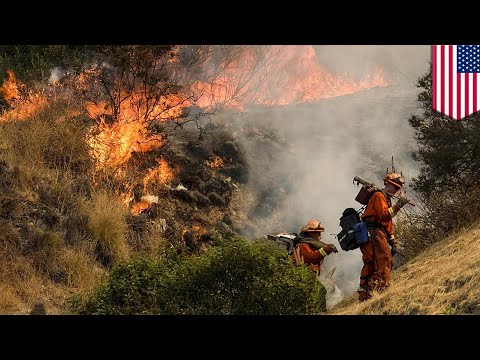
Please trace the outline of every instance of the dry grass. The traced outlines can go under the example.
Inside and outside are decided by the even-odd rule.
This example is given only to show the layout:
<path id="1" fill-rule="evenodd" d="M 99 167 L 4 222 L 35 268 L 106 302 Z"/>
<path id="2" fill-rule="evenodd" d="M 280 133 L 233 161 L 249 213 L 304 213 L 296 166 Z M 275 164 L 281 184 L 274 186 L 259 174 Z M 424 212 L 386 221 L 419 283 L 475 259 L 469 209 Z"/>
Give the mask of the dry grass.
<path id="1" fill-rule="evenodd" d="M 88 219 L 88 230 L 95 247 L 98 258 L 104 265 L 108 265 L 117 261 L 128 259 L 129 251 L 126 240 L 127 230 L 126 218 L 128 214 L 120 199 L 117 195 L 101 191 L 93 194 L 91 199 L 83 202 L 80 207 L 80 211 L 86 215 Z"/>
<path id="2" fill-rule="evenodd" d="M 77 247 L 78 248 L 65 248 L 60 257 L 60 261 L 65 269 L 65 273 L 67 274 L 66 285 L 70 288 L 74 288 L 83 292 L 90 290 L 97 284 L 98 284 L 105 272 L 89 255 L 87 251 Z"/>
<path id="3" fill-rule="evenodd" d="M 85 128 L 79 113 L 64 101 L 53 102 L 28 116 L 0 123 L 0 161 L 7 166 L 0 170 L 0 286 L 0 314 L 28 314 L 35 304 L 43 303 L 48 313 L 65 313 L 66 301 L 72 294 L 93 288 L 106 272 L 95 259 L 94 252 L 88 246 L 87 240 L 65 245 L 65 220 L 75 215 L 78 196 L 89 196 L 88 176 L 92 163 L 84 137 Z"/>
<path id="4" fill-rule="evenodd" d="M 392 286 L 382 294 L 374 294 L 373 298 L 363 303 L 358 303 L 355 297 L 345 300 L 332 310 L 330 314 L 480 314 L 480 251 L 480 227 L 478 223 L 473 226 L 466 228 L 447 238 L 435 244 L 393 273 Z"/>
<path id="5" fill-rule="evenodd" d="M 0 314 L 10 314 L 21 311 L 24 307 L 22 302 L 16 294 L 15 289 L 11 285 L 5 284 L 0 284 Z"/>

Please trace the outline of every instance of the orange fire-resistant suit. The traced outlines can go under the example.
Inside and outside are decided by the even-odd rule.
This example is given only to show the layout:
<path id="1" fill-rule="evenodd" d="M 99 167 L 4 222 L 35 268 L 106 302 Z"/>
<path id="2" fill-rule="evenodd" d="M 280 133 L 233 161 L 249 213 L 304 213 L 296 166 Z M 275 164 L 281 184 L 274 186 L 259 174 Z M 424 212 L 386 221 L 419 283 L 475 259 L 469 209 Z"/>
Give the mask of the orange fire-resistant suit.
<path id="1" fill-rule="evenodd" d="M 373 193 L 361 218 L 366 222 L 369 234 L 369 241 L 361 245 L 360 249 L 362 253 L 363 266 L 360 277 L 360 287 L 358 291 L 360 302 L 371 297 L 371 290 L 381 291 L 388 287 L 390 282 L 393 260 L 389 243 L 394 241 L 394 227 L 392 219 L 400 209 L 396 204 L 392 208 L 390 196 L 386 195 L 383 191 L 378 191 Z M 388 232 L 388 234 L 384 230 Z"/>
<path id="2" fill-rule="evenodd" d="M 293 264 L 297 265 L 297 256 L 303 261 L 303 263 L 307 264 L 310 269 L 319 273 L 322 264 L 326 256 L 327 256 L 334 250 L 329 244 L 325 244 L 320 241 L 317 241 L 324 246 L 317 248 L 308 243 L 300 242 L 295 248 L 295 252 L 299 255 L 292 254 L 291 259 Z"/>

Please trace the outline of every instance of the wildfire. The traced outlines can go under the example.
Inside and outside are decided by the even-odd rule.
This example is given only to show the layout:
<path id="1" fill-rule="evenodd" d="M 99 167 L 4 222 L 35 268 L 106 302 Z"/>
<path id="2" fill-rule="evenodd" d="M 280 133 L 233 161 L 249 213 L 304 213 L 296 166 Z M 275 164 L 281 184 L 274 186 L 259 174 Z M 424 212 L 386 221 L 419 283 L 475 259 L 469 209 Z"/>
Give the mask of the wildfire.
<path id="1" fill-rule="evenodd" d="M 6 72 L 9 77 L 5 78 L 0 89 L 0 97 L 9 104 L 11 108 L 6 111 L 2 114 L 1 120 L 6 120 L 6 121 L 22 119 L 26 119 L 47 104 L 47 100 L 42 92 L 23 91 L 23 96 L 21 91 L 25 89 L 25 85 L 18 81 L 14 73 L 10 70 Z"/>
<path id="2" fill-rule="evenodd" d="M 132 121 L 120 120 L 112 124 L 107 124 L 104 118 L 101 118 L 98 129 L 93 128 L 88 139 L 92 155 L 96 159 L 98 168 L 109 167 L 118 167 L 126 163 L 131 157 L 134 152 L 143 152 L 158 148 L 163 145 L 163 140 L 161 136 L 152 134 L 148 131 L 147 124 L 143 121 Z"/>
<path id="3" fill-rule="evenodd" d="M 162 136 L 151 132 L 149 126 L 152 119 L 159 121 L 165 121 L 182 116 L 183 108 L 191 104 L 182 96 L 165 96 L 150 106 L 139 94 L 133 94 L 128 101 L 123 102 L 120 106 L 117 117 L 113 123 L 107 123 L 105 115 L 113 115 L 113 110 L 106 102 L 92 103 L 87 103 L 85 107 L 88 114 L 92 119 L 101 119 L 98 128 L 92 131 L 89 141 L 93 156 L 97 161 L 98 167 L 117 167 L 127 162 L 136 151 L 141 153 L 162 147 L 164 143 Z"/>
<path id="4" fill-rule="evenodd" d="M 321 99 L 345 95 L 376 87 L 384 87 L 391 84 L 385 79 L 381 68 L 377 68 L 373 74 L 366 74 L 361 80 L 356 81 L 346 75 L 335 75 L 330 73 L 317 61 L 315 50 L 312 46 L 272 46 L 263 52 L 256 51 L 249 47 L 236 60 L 220 65 L 220 73 L 212 77 L 212 81 L 196 83 L 193 88 L 201 96 L 196 104 L 205 109 L 211 108 L 217 105 L 221 105 L 240 110 L 251 104 L 274 105 L 285 105 L 309 101 L 317 101 Z"/>
<path id="5" fill-rule="evenodd" d="M 146 192 L 147 187 L 149 184 L 153 184 L 162 185 L 166 184 L 175 178 L 175 176 L 172 169 L 169 165 L 167 161 L 162 158 L 157 159 L 158 167 L 149 170 L 147 174 L 143 180 L 144 188 L 144 192 Z"/>
<path id="6" fill-rule="evenodd" d="M 149 195 L 145 195 L 137 202 L 132 204 L 131 213 L 134 215 L 138 215 L 147 210 L 154 204 L 159 202 L 159 200 L 157 196 Z"/>
<path id="7" fill-rule="evenodd" d="M 207 160 L 206 162 L 207 166 L 211 167 L 213 169 L 219 169 L 223 167 L 223 160 L 221 157 L 217 156 L 214 156 L 209 158 L 210 161 Z"/>
<path id="8" fill-rule="evenodd" d="M 8 102 L 9 102 L 18 98 L 20 94 L 20 91 L 17 85 L 17 81 L 15 75 L 12 71 L 8 70 L 7 72 L 8 78 L 4 79 L 2 86 L 0 88 L 0 95 Z"/>

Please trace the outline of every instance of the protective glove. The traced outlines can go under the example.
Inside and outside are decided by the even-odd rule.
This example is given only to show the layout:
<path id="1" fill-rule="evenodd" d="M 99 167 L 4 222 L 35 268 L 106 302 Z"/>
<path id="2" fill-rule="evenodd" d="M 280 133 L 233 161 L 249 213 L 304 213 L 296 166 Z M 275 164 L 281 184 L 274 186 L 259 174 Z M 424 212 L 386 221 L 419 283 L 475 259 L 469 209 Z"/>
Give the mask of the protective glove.
<path id="1" fill-rule="evenodd" d="M 401 208 L 410 201 L 410 199 L 404 196 L 401 196 L 398 200 L 396 204 L 399 208 Z"/>
<path id="2" fill-rule="evenodd" d="M 332 244 L 327 244 L 327 245 L 323 247 L 323 250 L 328 254 L 330 254 L 332 252 L 337 253 L 338 251 L 336 247 Z"/>

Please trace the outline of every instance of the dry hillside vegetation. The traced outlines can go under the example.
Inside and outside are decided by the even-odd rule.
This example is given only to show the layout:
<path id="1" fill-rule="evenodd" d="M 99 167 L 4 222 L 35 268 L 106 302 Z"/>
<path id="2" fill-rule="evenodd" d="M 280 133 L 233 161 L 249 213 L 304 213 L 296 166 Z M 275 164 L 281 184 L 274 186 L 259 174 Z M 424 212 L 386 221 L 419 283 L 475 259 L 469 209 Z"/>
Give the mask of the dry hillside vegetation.
<path id="1" fill-rule="evenodd" d="M 468 228 L 465 228 L 453 235 L 435 244 L 400 268 L 394 271 L 392 285 L 386 292 L 374 295 L 372 299 L 364 303 L 358 303 L 355 297 L 345 300 L 329 313 L 334 314 L 432 314 L 480 314 L 480 241 L 480 226 L 478 223 Z"/>

